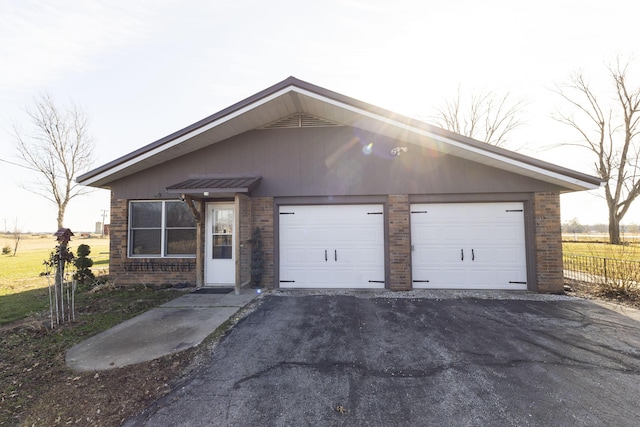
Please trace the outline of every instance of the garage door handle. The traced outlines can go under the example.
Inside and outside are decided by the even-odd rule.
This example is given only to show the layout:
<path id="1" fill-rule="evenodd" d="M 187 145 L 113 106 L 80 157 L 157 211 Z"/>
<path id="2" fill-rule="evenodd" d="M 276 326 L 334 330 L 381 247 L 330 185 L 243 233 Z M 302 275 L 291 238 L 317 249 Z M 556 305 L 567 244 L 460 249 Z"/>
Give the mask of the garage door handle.
<path id="1" fill-rule="evenodd" d="M 334 260 L 337 261 L 337 250 L 334 250 Z"/>
<path id="2" fill-rule="evenodd" d="M 327 249 L 326 251 L 325 249 L 325 262 L 328 261 Z"/>
<path id="3" fill-rule="evenodd" d="M 461 261 L 464 261 L 464 252 L 462 248 L 461 251 Z"/>
<path id="4" fill-rule="evenodd" d="M 474 249 L 472 249 L 472 261 L 476 260 L 475 259 Z"/>

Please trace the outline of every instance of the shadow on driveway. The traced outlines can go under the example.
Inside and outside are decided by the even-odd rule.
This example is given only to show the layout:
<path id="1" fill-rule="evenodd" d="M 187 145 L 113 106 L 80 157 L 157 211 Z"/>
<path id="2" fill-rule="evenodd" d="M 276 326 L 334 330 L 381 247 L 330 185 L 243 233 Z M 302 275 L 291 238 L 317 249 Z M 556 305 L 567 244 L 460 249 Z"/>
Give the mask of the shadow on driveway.
<path id="1" fill-rule="evenodd" d="M 640 418 L 640 323 L 589 302 L 576 299 L 531 300 L 370 298 L 350 295 L 316 296 L 266 296 L 255 311 L 235 326 L 214 350 L 210 362 L 191 380 L 124 425 L 133 426 L 238 426 L 242 425 L 297 426 L 516 425 L 637 425 Z"/>

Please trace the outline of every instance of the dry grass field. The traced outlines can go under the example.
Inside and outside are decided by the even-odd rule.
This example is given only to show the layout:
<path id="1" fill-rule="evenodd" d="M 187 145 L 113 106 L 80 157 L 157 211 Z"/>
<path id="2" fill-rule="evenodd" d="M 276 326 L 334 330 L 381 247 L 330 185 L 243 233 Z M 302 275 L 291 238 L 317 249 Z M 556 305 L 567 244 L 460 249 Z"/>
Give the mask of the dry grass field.
<path id="1" fill-rule="evenodd" d="M 635 243 L 623 245 L 612 245 L 607 243 L 586 241 L 588 242 L 565 241 L 563 244 L 563 252 L 566 254 L 597 257 L 630 261 L 640 261 L 640 244 Z"/>
<path id="2" fill-rule="evenodd" d="M 22 235 L 15 257 L 13 253 L 15 242 L 10 235 L 0 235 L 0 248 L 10 248 L 11 254 L 0 255 L 0 296 L 48 287 L 47 277 L 40 275 L 46 271 L 43 261 L 47 260 L 57 244 L 56 238 L 51 235 Z M 68 246 L 74 252 L 80 244 L 86 244 L 90 246 L 91 250 L 90 258 L 94 261 L 93 273 L 108 274 L 108 264 L 109 238 L 86 238 L 74 237 Z"/>

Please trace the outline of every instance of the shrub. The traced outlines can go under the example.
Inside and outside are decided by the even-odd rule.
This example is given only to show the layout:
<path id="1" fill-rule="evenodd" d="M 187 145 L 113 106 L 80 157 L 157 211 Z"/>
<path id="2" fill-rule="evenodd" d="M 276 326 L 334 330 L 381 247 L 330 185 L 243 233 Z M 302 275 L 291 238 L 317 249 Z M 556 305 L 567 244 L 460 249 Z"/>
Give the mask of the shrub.
<path id="1" fill-rule="evenodd" d="M 252 286 L 259 289 L 262 285 L 262 279 L 264 271 L 264 255 L 263 246 L 260 228 L 256 227 L 252 235 L 251 241 L 252 245 L 251 262 L 251 272 Z"/>
<path id="2" fill-rule="evenodd" d="M 78 248 L 77 252 L 77 256 L 74 261 L 74 264 L 77 270 L 74 277 L 80 284 L 85 284 L 86 280 L 92 281 L 96 278 L 90 268 L 93 266 L 93 260 L 88 257 L 91 251 L 89 245 L 81 244 Z"/>
<path id="3" fill-rule="evenodd" d="M 617 298 L 637 298 L 640 294 L 640 262 L 638 258 L 637 248 L 623 245 L 595 244 L 586 244 L 588 245 L 573 246 L 572 250 L 580 253 L 570 254 L 565 252 L 564 261 L 565 268 L 571 278 L 595 285 L 601 295 Z"/>
<path id="4" fill-rule="evenodd" d="M 596 284 L 600 290 L 602 294 L 612 297 L 632 297 L 637 296 L 640 292 L 640 272 L 638 269 L 638 262 L 634 261 L 616 260 L 609 260 L 608 269 L 603 271 L 602 275 L 598 276 L 596 280 Z"/>
<path id="5" fill-rule="evenodd" d="M 11 253 L 11 247 L 8 245 L 7 245 L 2 248 L 2 253 L 3 255 L 7 255 Z"/>

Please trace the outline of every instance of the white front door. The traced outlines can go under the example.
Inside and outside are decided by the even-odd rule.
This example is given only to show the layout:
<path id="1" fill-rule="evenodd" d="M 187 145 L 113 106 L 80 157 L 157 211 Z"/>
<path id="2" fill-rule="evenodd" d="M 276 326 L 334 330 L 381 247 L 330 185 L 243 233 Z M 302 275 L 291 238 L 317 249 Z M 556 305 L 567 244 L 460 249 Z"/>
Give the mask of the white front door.
<path id="1" fill-rule="evenodd" d="M 523 202 L 491 203 L 411 204 L 412 276 L 414 288 L 500 289 L 527 290 L 526 252 Z"/>
<path id="2" fill-rule="evenodd" d="M 210 286 L 235 284 L 236 280 L 235 275 L 235 249 L 236 241 L 234 225 L 235 223 L 235 209 L 234 204 L 224 203 L 207 203 L 206 231 L 205 240 L 206 245 L 205 254 L 206 259 L 205 268 L 205 283 Z"/>
<path id="3" fill-rule="evenodd" d="M 279 251 L 280 255 L 279 286 L 283 288 L 385 288 L 384 229 L 383 205 L 316 205 L 314 206 L 280 206 L 279 215 Z"/>

